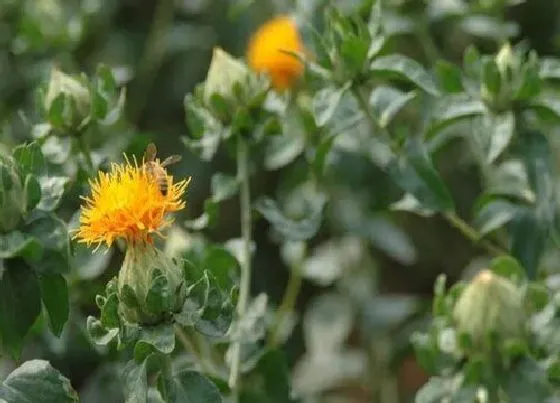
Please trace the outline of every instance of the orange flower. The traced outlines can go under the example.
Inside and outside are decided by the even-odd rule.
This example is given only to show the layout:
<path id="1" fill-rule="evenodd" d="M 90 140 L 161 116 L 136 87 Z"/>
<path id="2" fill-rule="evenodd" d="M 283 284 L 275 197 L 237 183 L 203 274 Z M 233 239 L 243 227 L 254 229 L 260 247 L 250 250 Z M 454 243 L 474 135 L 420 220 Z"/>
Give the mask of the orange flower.
<path id="1" fill-rule="evenodd" d="M 279 16 L 267 22 L 258 29 L 252 36 L 248 47 L 247 56 L 249 65 L 255 72 L 263 72 L 269 75 L 273 85 L 276 89 L 281 90 L 291 87 L 297 78 L 303 73 L 304 67 L 303 63 L 294 56 L 283 52 L 303 53 L 304 49 L 303 44 L 295 23 L 292 18 L 285 16 Z"/>
<path id="2" fill-rule="evenodd" d="M 90 182 L 92 196 L 83 198 L 85 204 L 82 208 L 80 220 L 80 226 L 75 236 L 81 242 L 100 245 L 104 243 L 109 247 L 117 238 L 122 238 L 133 244 L 139 241 L 150 241 L 150 234 L 155 233 L 159 234 L 160 229 L 170 224 L 172 220 L 166 217 L 167 213 L 181 210 L 185 205 L 181 198 L 187 187 L 190 179 L 174 183 L 172 177 L 167 175 L 167 194 L 162 193 L 158 184 L 153 176 L 141 166 L 133 165 L 127 160 L 125 164 L 112 164 L 110 173 L 100 172 L 98 178 Z"/>

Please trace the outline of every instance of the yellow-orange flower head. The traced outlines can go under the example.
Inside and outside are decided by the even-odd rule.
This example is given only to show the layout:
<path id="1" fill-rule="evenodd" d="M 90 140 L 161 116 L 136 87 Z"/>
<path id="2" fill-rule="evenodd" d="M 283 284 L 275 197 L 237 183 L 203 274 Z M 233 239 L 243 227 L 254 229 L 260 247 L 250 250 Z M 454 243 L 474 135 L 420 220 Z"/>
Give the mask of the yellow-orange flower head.
<path id="1" fill-rule="evenodd" d="M 91 191 L 91 196 L 82 198 L 85 202 L 82 208 L 80 219 L 80 226 L 75 236 L 80 242 L 100 245 L 104 243 L 109 247 L 117 238 L 122 238 L 131 244 L 141 241 L 151 241 L 151 233 L 160 234 L 160 230 L 169 225 L 172 221 L 167 214 L 184 208 L 185 204 L 181 199 L 190 181 L 189 179 L 174 183 L 172 176 L 166 175 L 167 185 L 167 192 L 163 194 L 154 176 L 150 174 L 142 165 L 132 164 L 128 160 L 123 164 L 113 164 L 109 173 L 100 172 L 95 180 L 90 181 Z"/>
<path id="2" fill-rule="evenodd" d="M 294 56 L 284 52 L 303 53 L 304 51 L 303 43 L 294 20 L 287 16 L 279 16 L 267 22 L 258 29 L 252 36 L 249 43 L 247 54 L 248 64 L 254 71 L 268 74 L 274 87 L 278 90 L 282 90 L 291 87 L 303 72 L 304 66 L 302 62 Z"/>

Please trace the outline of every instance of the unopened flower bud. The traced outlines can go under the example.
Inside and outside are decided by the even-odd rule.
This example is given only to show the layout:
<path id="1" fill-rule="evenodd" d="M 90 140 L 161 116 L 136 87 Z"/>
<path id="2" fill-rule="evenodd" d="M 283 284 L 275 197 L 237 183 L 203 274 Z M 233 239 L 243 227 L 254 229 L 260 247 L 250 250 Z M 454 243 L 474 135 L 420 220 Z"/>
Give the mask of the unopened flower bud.
<path id="1" fill-rule="evenodd" d="M 142 324 L 157 324 L 168 318 L 174 313 L 181 310 L 186 297 L 186 287 L 184 282 L 182 268 L 177 260 L 168 257 L 148 242 L 140 242 L 128 247 L 123 264 L 118 276 L 118 286 L 119 308 L 123 316 L 128 322 Z"/>
<path id="2" fill-rule="evenodd" d="M 510 44 L 506 42 L 502 47 L 496 56 L 495 59 L 498 69 L 502 75 L 502 76 L 507 77 L 508 72 L 514 67 L 514 55 Z"/>
<path id="3" fill-rule="evenodd" d="M 474 346 L 481 347 L 485 346 L 489 334 L 496 334 L 501 340 L 523 335 L 524 314 L 523 307 L 523 301 L 520 289 L 513 283 L 507 279 L 495 274 L 489 270 L 482 270 L 464 290 L 455 305 L 453 315 L 459 331 L 468 334 L 471 338 Z"/>
<path id="4" fill-rule="evenodd" d="M 89 89 L 81 81 L 54 68 L 51 73 L 50 80 L 44 101 L 44 108 L 49 111 L 57 97 L 63 94 L 71 99 L 74 105 L 74 109 L 69 123 L 73 125 L 79 125 L 84 119 L 90 115 L 91 105 L 91 99 Z"/>
<path id="5" fill-rule="evenodd" d="M 20 176 L 14 163 L 11 159 L 0 156 L 0 232 L 7 232 L 16 228 L 22 217 L 25 207 L 25 199 L 22 182 Z"/>
<path id="6" fill-rule="evenodd" d="M 218 94 L 224 98 L 227 99 L 232 97 L 233 87 L 235 83 L 243 83 L 249 75 L 249 70 L 245 64 L 220 48 L 215 46 L 204 87 L 204 101 L 208 103 L 213 94 Z"/>

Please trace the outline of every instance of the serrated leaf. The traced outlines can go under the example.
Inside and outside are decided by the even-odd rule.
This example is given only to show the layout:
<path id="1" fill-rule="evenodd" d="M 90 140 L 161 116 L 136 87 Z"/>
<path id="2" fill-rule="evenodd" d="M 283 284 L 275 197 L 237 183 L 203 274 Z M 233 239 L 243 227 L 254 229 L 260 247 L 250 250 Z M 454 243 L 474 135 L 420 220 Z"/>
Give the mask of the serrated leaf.
<path id="1" fill-rule="evenodd" d="M 146 295 L 145 305 L 149 312 L 156 314 L 167 312 L 171 309 L 172 301 L 172 296 L 166 276 L 160 274 L 160 275 L 154 277 L 151 282 L 150 287 Z M 134 292 L 132 292 L 130 296 L 134 296 Z"/>
<path id="2" fill-rule="evenodd" d="M 68 271 L 70 267 L 69 257 L 70 253 L 70 242 L 67 225 L 55 215 L 48 213 L 44 213 L 34 219 L 27 227 L 27 231 L 41 242 L 44 247 L 41 262 L 33 265 L 38 271 L 44 273 L 64 273 Z"/>
<path id="3" fill-rule="evenodd" d="M 41 297 L 49 318 L 49 322 L 51 329 L 56 336 L 60 336 L 64 326 L 68 319 L 69 313 L 69 308 L 68 289 L 66 281 L 60 274 L 44 274 L 40 276 Z"/>
<path id="4" fill-rule="evenodd" d="M 72 387 L 70 381 L 50 365 L 47 361 L 41 360 L 31 360 L 25 362 L 8 376 L 0 387 L 0 401 L 12 403 L 30 403 L 32 402 L 51 403 L 79 402 L 77 393 Z"/>
<path id="5" fill-rule="evenodd" d="M 13 151 L 13 156 L 23 173 L 27 174 L 31 174 L 38 175 L 43 171 L 45 164 L 44 158 L 40 147 L 37 143 L 33 142 L 32 143 L 20 145 L 15 147 Z"/>
<path id="6" fill-rule="evenodd" d="M 322 221 L 322 216 L 323 208 L 326 202 L 326 197 L 320 197 L 316 200 L 307 204 L 307 213 L 305 217 L 300 219 L 293 219 L 286 216 L 280 209 L 274 200 L 265 197 L 257 201 L 255 208 L 258 212 L 262 214 L 265 218 L 286 240 L 299 241 L 308 239 L 314 236 L 318 231 Z"/>
<path id="7" fill-rule="evenodd" d="M 20 352 L 26 335 L 41 311 L 41 302 L 40 298 L 41 292 L 38 279 L 32 269 L 27 266 L 20 260 L 13 260 L 4 264 L 4 269 L 0 283 L 0 337 L 4 350 L 8 352 L 14 357 L 19 357 Z"/>
<path id="8" fill-rule="evenodd" d="M 375 75 L 384 74 L 394 75 L 399 78 L 408 80 L 431 95 L 438 96 L 440 91 L 432 76 L 425 70 L 423 66 L 414 60 L 403 55 L 395 54 L 384 56 L 375 59 L 370 65 L 370 69 Z"/>

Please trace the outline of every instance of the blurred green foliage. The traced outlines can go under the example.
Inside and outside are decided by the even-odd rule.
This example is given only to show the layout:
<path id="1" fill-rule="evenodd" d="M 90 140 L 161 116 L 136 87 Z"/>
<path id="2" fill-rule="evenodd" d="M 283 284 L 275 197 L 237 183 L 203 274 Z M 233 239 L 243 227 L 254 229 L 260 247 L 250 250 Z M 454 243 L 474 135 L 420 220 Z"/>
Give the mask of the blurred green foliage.
<path id="1" fill-rule="evenodd" d="M 447 397 L 470 403 L 486 392 L 492 401 L 555 401 L 558 385 L 557 288 L 558 257 L 557 138 L 560 116 L 560 5 L 550 1 L 473 0 L 255 1 L 197 0 L 121 1 L 4 0 L 0 6 L 0 248 L 0 401 L 71 401 L 98 402 L 216 401 L 230 393 L 230 368 L 239 354 L 242 402 L 333 401 L 337 396 L 347 402 L 412 402 L 417 388 L 432 375 L 415 399 L 419 402 L 438 402 Z M 80 198 L 89 192 L 88 179 L 126 154 L 140 158 L 149 141 L 157 144 L 159 155 L 183 154 L 182 162 L 169 169 L 175 178 L 194 177 L 186 195 L 187 209 L 157 245 L 169 256 L 186 258 L 185 274 L 190 285 L 187 308 L 173 317 L 185 330 L 177 332 L 168 322 L 155 328 L 130 327 L 119 319 L 114 279 L 124 258 L 123 245 L 93 252 L 70 238 L 78 223 Z M 252 75 L 230 87 L 232 93 L 205 93 L 209 65 L 215 45 L 242 59 L 250 33 L 262 22 L 279 13 L 293 13 L 312 56 L 302 79 L 289 95 L 269 91 L 266 80 Z M 525 289 L 530 337 L 515 337 L 499 350 L 499 358 L 475 354 L 452 314 L 460 289 L 483 267 Z M 246 261 L 252 261 L 251 295 L 242 316 L 233 309 L 242 297 Z M 411 375 L 402 371 L 414 353 L 425 371 Z M 249 220 L 251 245 L 241 240 L 244 217 Z M 441 272 L 455 285 L 447 292 L 441 280 L 432 286 Z M 161 357 L 174 351 L 172 369 Z M 246 201 L 252 209 L 248 217 L 239 212 Z M 154 388 L 153 375 L 166 373 Z M 31 376 L 35 388 L 24 387 Z"/>

